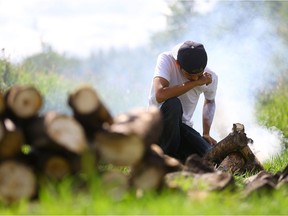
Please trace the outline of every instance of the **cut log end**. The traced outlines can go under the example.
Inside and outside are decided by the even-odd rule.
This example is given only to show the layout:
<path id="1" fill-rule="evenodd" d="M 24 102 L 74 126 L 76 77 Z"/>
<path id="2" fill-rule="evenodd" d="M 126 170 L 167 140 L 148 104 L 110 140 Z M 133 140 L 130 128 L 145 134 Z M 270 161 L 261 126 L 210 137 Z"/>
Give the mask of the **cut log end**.
<path id="1" fill-rule="evenodd" d="M 95 141 L 96 148 L 100 155 L 101 160 L 107 163 L 111 163 L 115 165 L 122 166 L 128 166 L 132 165 L 136 163 L 141 159 L 143 155 L 145 150 L 144 145 L 142 141 L 138 136 L 134 134 L 126 135 L 120 133 L 106 132 L 96 134 Z"/>
<path id="2" fill-rule="evenodd" d="M 65 158 L 58 156 L 51 156 L 46 162 L 44 168 L 44 174 L 50 178 L 55 179 L 62 179 L 66 176 L 70 174 L 71 174 L 71 169 L 69 163 Z"/>
<path id="3" fill-rule="evenodd" d="M 0 165 L 0 200 L 6 203 L 16 202 L 22 199 L 30 199 L 35 195 L 36 191 L 36 179 L 35 175 L 29 167 L 23 164 L 13 161 L 6 161 Z"/>
<path id="4" fill-rule="evenodd" d="M 31 86 L 19 87 L 15 87 L 17 86 L 11 88 L 8 94 L 7 103 L 8 101 L 8 107 L 12 110 L 15 115 L 21 118 L 28 118 L 34 116 L 40 109 L 42 105 L 42 97 L 37 89 Z"/>
<path id="5" fill-rule="evenodd" d="M 74 119 L 68 116 L 62 115 L 57 115 L 50 119 L 46 122 L 47 129 L 47 133 L 52 140 L 60 145 L 64 147 L 68 150 L 77 154 L 82 153 L 87 149 L 87 145 L 84 131 L 80 124 Z"/>
<path id="6" fill-rule="evenodd" d="M 80 89 L 82 90 L 78 89 L 74 92 L 70 94 L 70 103 L 75 110 L 80 113 L 85 115 L 90 113 L 97 109 L 100 104 L 99 101 L 98 97 L 94 89 L 88 86 L 84 86 Z"/>

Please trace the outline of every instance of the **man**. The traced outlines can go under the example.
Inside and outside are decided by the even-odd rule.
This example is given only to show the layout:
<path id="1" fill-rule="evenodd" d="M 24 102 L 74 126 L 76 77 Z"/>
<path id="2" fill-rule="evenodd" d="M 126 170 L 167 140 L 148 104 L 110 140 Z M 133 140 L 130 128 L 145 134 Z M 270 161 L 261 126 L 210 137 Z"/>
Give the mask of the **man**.
<path id="1" fill-rule="evenodd" d="M 163 132 L 159 142 L 160 147 L 163 149 L 164 153 L 174 157 L 184 162 L 188 156 L 194 153 L 202 156 L 211 149 L 216 142 L 210 135 L 210 130 L 215 111 L 215 99 L 218 79 L 216 74 L 207 67 L 207 54 L 203 44 L 191 41 L 187 41 L 177 45 L 172 51 L 161 53 L 158 57 L 149 98 L 149 106 L 155 105 L 160 108 L 163 115 Z M 203 130 L 203 137 L 193 128 L 192 117 L 201 93 L 204 93 L 204 102 L 202 118 Z"/>

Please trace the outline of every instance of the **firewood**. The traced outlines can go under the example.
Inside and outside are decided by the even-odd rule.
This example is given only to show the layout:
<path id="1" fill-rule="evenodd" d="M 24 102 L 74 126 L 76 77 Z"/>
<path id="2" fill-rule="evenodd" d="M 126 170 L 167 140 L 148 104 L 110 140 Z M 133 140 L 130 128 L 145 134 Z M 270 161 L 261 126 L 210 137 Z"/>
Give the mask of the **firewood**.
<path id="1" fill-rule="evenodd" d="M 249 142 L 251 142 L 251 139 L 247 137 L 245 132 L 244 129 L 244 125 L 239 123 L 234 123 L 236 124 L 233 124 L 232 132 L 227 136 L 219 142 L 208 152 L 204 155 L 204 159 L 209 161 L 214 162 L 219 165 L 223 160 L 224 158 L 233 152 L 239 151 L 239 150 L 248 145 Z"/>
<path id="2" fill-rule="evenodd" d="M 182 169 L 185 171 L 187 171 L 200 174 L 212 172 L 215 172 L 216 170 L 213 165 L 214 164 L 210 163 L 202 158 L 198 155 L 196 154 L 192 154 L 186 159 L 184 168 Z"/>
<path id="3" fill-rule="evenodd" d="M 13 120 L 17 119 L 18 118 L 22 119 L 26 119 L 31 117 L 37 115 L 42 105 L 42 97 L 38 90 L 35 87 L 31 86 L 25 86 L 15 85 L 8 89 L 5 94 L 4 98 L 7 108 L 7 116 Z"/>
<path id="4" fill-rule="evenodd" d="M 163 150 L 161 149 L 159 145 L 155 144 L 152 144 L 150 147 L 153 152 L 157 154 L 164 159 L 165 169 L 167 173 L 171 172 L 175 172 L 178 171 L 183 170 L 184 166 L 179 160 L 175 158 L 168 155 L 164 154 Z M 145 161 L 145 158 L 144 159 Z"/>
<path id="5" fill-rule="evenodd" d="M 1 123 L 1 133 L 4 133 L 3 137 L 0 141 L 0 159 L 5 159 L 14 157 L 21 153 L 21 148 L 24 142 L 24 139 L 22 131 L 14 125 L 14 123 L 10 120 L 5 118 L 3 126 Z"/>
<path id="6" fill-rule="evenodd" d="M 119 115 L 114 118 L 114 122 L 111 126 L 110 131 L 117 132 L 127 134 L 135 133 L 142 139 L 146 146 L 149 146 L 154 143 L 158 143 L 160 136 L 162 132 L 162 119 L 160 111 L 155 107 L 150 107 L 146 109 L 142 108 L 134 109 L 129 112 L 125 113 Z"/>
<path id="7" fill-rule="evenodd" d="M 82 127 L 74 118 L 67 115 L 54 112 L 47 112 L 41 117 L 34 118 L 27 123 L 25 131 L 26 136 L 26 140 L 28 143 L 36 148 L 56 148 L 65 149 L 76 154 L 81 154 L 88 149 L 87 141 L 85 135 L 84 131 Z"/>
<path id="8" fill-rule="evenodd" d="M 284 185 L 286 185 L 287 187 L 288 183 L 288 164 L 279 174 L 279 180 L 278 178 L 277 188 L 280 188 Z"/>
<path id="9" fill-rule="evenodd" d="M 154 190 L 158 190 L 162 189 L 164 182 L 164 177 L 166 173 L 168 173 L 170 167 L 168 166 L 167 165 L 165 159 L 151 148 L 146 151 L 144 156 L 143 156 L 142 160 L 132 167 L 130 176 L 129 180 L 132 187 L 142 191 Z"/>
<path id="10" fill-rule="evenodd" d="M 11 203 L 19 201 L 22 199 L 31 199 L 37 193 L 36 188 L 37 190 L 37 184 L 36 177 L 31 168 L 24 164 L 11 160 L 0 163 L 0 200 L 5 203 Z"/>
<path id="11" fill-rule="evenodd" d="M 48 177 L 54 179 L 58 179 L 58 180 L 62 179 L 66 176 L 70 175 L 71 173 L 71 168 L 68 160 L 66 158 L 56 155 L 54 155 L 50 157 L 45 161 L 45 164 L 43 168 L 43 174 Z"/>
<path id="12" fill-rule="evenodd" d="M 243 157 L 240 152 L 234 152 L 225 157 L 225 158 L 220 164 L 217 168 L 217 170 L 225 171 L 226 172 L 237 173 L 241 173 L 243 170 L 244 164 L 245 166 L 245 161 Z"/>
<path id="13" fill-rule="evenodd" d="M 80 173 L 81 169 L 82 169 L 81 158 L 82 155 L 78 155 L 74 153 L 67 151 L 63 150 L 56 150 L 51 148 L 39 149 L 32 148 L 29 153 L 25 155 L 22 159 L 23 160 L 32 167 L 35 172 L 39 177 L 46 178 L 54 180 L 61 180 L 68 176 L 74 176 Z"/>
<path id="14" fill-rule="evenodd" d="M 84 128 L 88 138 L 93 138 L 95 132 L 102 129 L 103 125 L 108 124 L 112 124 L 113 121 L 112 116 L 93 88 L 89 86 L 80 86 L 73 91 L 69 93 L 68 100 L 68 104 L 72 109 L 75 119 L 77 119 Z"/>
<path id="15" fill-rule="evenodd" d="M 5 111 L 6 107 L 3 93 L 1 91 L 0 94 L 0 117 L 2 117 Z"/>
<path id="16" fill-rule="evenodd" d="M 265 178 L 258 178 L 253 181 L 247 184 L 242 192 L 244 197 L 250 196 L 252 194 L 266 194 L 271 192 L 275 190 L 273 189 L 276 189 L 276 186 L 273 181 L 270 180 Z"/>
<path id="17" fill-rule="evenodd" d="M 118 166 L 129 166 L 134 164 L 138 162 L 143 156 L 145 149 L 143 142 L 137 135 L 133 134 L 128 135 L 120 133 L 104 131 L 103 132 L 99 132 L 95 135 L 95 139 L 94 144 L 95 144 L 96 152 L 99 156 L 100 160 L 106 163 L 111 163 Z"/>
<path id="18" fill-rule="evenodd" d="M 239 150 L 239 151 L 244 159 L 245 160 L 245 164 L 243 168 L 241 169 L 245 172 L 256 172 L 256 173 L 262 170 L 264 170 L 264 168 L 263 166 L 252 151 L 248 145 Z"/>

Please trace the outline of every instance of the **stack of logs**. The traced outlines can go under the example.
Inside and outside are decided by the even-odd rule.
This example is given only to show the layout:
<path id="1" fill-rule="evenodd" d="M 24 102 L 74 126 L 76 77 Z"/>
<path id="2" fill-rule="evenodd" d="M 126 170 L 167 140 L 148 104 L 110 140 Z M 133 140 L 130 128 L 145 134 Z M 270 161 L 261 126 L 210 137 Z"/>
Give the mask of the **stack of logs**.
<path id="1" fill-rule="evenodd" d="M 202 161 L 195 163 L 191 158 L 183 165 L 177 160 L 164 154 L 157 144 L 162 131 L 162 122 L 161 115 L 158 109 L 154 107 L 135 109 L 123 114 L 113 117 L 102 102 L 94 89 L 90 86 L 80 86 L 69 93 L 67 103 L 72 111 L 72 115 L 54 112 L 40 113 L 43 102 L 42 96 L 34 86 L 22 86 L 14 85 L 0 96 L 0 200 L 7 203 L 26 198 L 30 199 L 37 196 L 38 180 L 44 176 L 50 179 L 62 180 L 65 176 L 76 175 L 84 172 L 83 165 L 83 156 L 90 152 L 95 158 L 95 173 L 99 164 L 112 164 L 116 166 L 127 166 L 131 170 L 128 177 L 120 173 L 105 173 L 103 177 L 104 185 L 109 185 L 115 178 L 119 181 L 123 180 L 123 187 L 134 188 L 138 190 L 160 190 L 168 178 L 164 177 L 169 173 L 187 171 L 191 172 L 198 167 L 201 171 L 206 164 Z M 264 169 L 247 145 L 249 141 L 241 124 L 234 124 L 232 133 L 216 145 L 214 149 L 205 156 L 206 161 L 218 164 L 223 170 L 236 172 L 245 166 L 245 170 L 259 171 Z M 236 150 L 227 152 L 223 154 L 221 146 L 227 144 L 237 146 Z M 215 173 L 215 167 L 208 163 L 208 173 Z M 235 160 L 240 160 L 241 168 L 234 165 Z M 227 154 L 234 158 L 231 163 L 226 158 Z M 226 177 L 231 180 L 231 175 Z"/>
<path id="2" fill-rule="evenodd" d="M 69 93 L 67 102 L 73 111 L 71 115 L 51 111 L 40 114 L 43 101 L 42 95 L 35 87 L 14 85 L 0 96 L 0 201 L 11 202 L 24 198 L 34 198 L 37 194 L 38 178 L 44 176 L 53 179 L 62 179 L 66 176 L 82 173 L 82 156 L 91 151 L 96 158 L 95 171 L 97 171 L 97 164 L 112 164 L 116 166 L 128 166 L 132 169 L 129 179 L 129 185 L 137 188 L 158 187 L 166 172 L 177 170 L 181 167 L 177 160 L 164 155 L 156 145 L 151 145 L 157 142 L 161 132 L 161 117 L 159 111 L 155 108 L 139 108 L 113 118 L 98 96 L 95 90 L 90 86 L 80 86 L 73 91 Z M 156 172 L 155 179 L 150 176 Z"/>

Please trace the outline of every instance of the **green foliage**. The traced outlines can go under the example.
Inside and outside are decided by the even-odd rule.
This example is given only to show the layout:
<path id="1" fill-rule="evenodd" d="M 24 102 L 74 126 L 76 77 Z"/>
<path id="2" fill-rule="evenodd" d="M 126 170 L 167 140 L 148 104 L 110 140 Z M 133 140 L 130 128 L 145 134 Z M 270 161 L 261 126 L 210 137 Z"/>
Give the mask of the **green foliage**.
<path id="1" fill-rule="evenodd" d="M 264 165 L 265 170 L 272 173 L 277 173 L 279 171 L 285 170 L 284 169 L 286 165 L 287 167 L 288 163 L 288 150 L 286 150 L 279 155 L 270 159 L 270 160 L 265 162 Z"/>
<path id="2" fill-rule="evenodd" d="M 287 126 L 288 118 L 288 114 L 287 110 L 288 104 L 288 72 L 280 76 L 274 88 L 266 92 L 264 91 L 259 93 L 258 96 L 257 110 L 256 114 L 260 122 L 268 127 L 275 127 L 281 130 L 286 139 L 288 138 L 288 124 Z"/>
<path id="3" fill-rule="evenodd" d="M 34 74 L 39 72 L 44 73 L 50 73 L 63 74 L 67 75 L 72 74 L 79 72 L 80 66 L 80 62 L 78 59 L 65 56 L 64 54 L 59 54 L 58 52 L 54 51 L 52 47 L 50 45 L 46 44 L 42 44 L 42 52 L 31 56 L 27 58 L 22 62 L 21 67 L 26 71 L 29 73 L 33 73 Z"/>
<path id="4" fill-rule="evenodd" d="M 29 72 L 25 66 L 10 63 L 7 59 L 0 59 L 0 71 L 1 81 L 0 86 L 1 92 L 5 92 L 10 86 L 15 85 L 33 85 L 39 90 L 42 95 L 44 100 L 43 111 L 51 110 L 67 112 L 66 99 L 67 101 L 67 92 L 75 87 L 75 82 L 68 78 L 63 75 L 53 72 L 46 73 L 48 71 L 43 70 L 32 73 Z M 30 63 L 33 65 L 33 62 Z"/>

